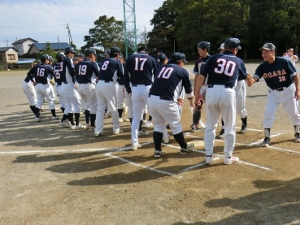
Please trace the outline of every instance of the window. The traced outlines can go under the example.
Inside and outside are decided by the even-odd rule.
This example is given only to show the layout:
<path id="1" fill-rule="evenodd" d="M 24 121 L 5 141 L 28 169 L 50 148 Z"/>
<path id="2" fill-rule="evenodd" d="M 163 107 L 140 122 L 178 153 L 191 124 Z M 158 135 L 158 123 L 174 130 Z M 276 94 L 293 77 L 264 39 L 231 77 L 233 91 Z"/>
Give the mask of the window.
<path id="1" fill-rule="evenodd" d="M 11 60 L 15 60 L 15 55 L 13 54 L 8 54 L 8 59 Z"/>

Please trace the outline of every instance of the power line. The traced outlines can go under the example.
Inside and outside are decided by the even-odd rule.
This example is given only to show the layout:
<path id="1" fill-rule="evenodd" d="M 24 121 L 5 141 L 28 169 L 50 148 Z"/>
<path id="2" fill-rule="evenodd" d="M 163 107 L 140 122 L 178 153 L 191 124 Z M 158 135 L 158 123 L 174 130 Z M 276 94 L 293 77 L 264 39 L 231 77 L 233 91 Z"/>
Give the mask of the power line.
<path id="1" fill-rule="evenodd" d="M 0 28 L 10 28 L 8 29 L 13 28 L 28 28 L 43 27 L 57 26 L 60 25 L 67 25 L 65 24 L 56 24 L 54 25 L 49 25 L 35 26 L 30 26 L 16 27 L 12 27 L 0 26 Z"/>

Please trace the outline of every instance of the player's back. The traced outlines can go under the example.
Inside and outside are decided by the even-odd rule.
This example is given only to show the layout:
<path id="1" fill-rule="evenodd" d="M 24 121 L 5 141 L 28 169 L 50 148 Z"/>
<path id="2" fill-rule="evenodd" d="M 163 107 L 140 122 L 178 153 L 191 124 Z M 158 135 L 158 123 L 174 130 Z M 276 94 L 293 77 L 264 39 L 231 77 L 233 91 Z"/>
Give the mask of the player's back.
<path id="1" fill-rule="evenodd" d="M 116 81 L 119 76 L 120 78 L 123 74 L 123 69 L 122 65 L 119 60 L 118 60 L 115 58 L 106 58 L 101 62 L 101 66 L 98 78 L 100 79 L 98 80 L 111 81 Z"/>
<path id="2" fill-rule="evenodd" d="M 47 64 L 39 64 L 36 68 L 35 75 L 35 79 L 37 83 L 47 84 L 48 82 L 48 78 L 51 79 L 51 76 L 54 74 L 53 69 L 52 67 Z"/>

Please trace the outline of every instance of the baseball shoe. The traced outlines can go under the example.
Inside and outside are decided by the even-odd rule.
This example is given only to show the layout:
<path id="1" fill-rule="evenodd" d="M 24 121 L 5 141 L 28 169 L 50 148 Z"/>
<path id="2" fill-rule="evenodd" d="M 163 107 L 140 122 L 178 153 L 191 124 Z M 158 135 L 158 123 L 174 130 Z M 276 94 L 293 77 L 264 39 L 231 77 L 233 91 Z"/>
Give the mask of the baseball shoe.
<path id="1" fill-rule="evenodd" d="M 86 126 L 84 125 L 78 124 L 80 125 L 70 125 L 70 129 L 73 130 L 85 129 Z"/>
<path id="2" fill-rule="evenodd" d="M 200 118 L 198 127 L 205 129 L 206 127 L 206 126 L 202 121 Z"/>
<path id="3" fill-rule="evenodd" d="M 52 116 L 52 120 L 59 120 L 59 117 L 55 116 Z"/>
<path id="4" fill-rule="evenodd" d="M 71 122 L 67 121 L 68 122 L 64 122 L 63 126 L 66 127 L 70 127 L 71 126 Z"/>
<path id="5" fill-rule="evenodd" d="M 191 127 L 191 132 L 195 132 L 199 130 L 199 127 L 198 129 L 197 125 L 192 124 Z"/>
<path id="6" fill-rule="evenodd" d="M 247 131 L 247 124 L 242 124 L 242 126 L 240 132 L 241 133 L 243 134 L 244 133 Z"/>
<path id="7" fill-rule="evenodd" d="M 94 132 L 94 136 L 97 137 L 105 135 L 102 133 L 104 132 Z"/>
<path id="8" fill-rule="evenodd" d="M 270 143 L 270 138 L 266 137 L 265 137 L 261 144 L 261 146 L 264 146 L 265 147 L 269 145 Z"/>
<path id="9" fill-rule="evenodd" d="M 295 141 L 296 143 L 300 143 L 300 133 L 295 133 Z"/>
<path id="10" fill-rule="evenodd" d="M 119 123 L 123 123 L 123 119 L 121 118 L 119 118 Z"/>
<path id="11" fill-rule="evenodd" d="M 168 134 L 166 135 L 168 136 L 163 138 L 163 142 L 164 144 L 168 144 L 170 140 L 170 135 Z"/>
<path id="12" fill-rule="evenodd" d="M 137 144 L 133 144 L 131 147 L 131 150 L 137 150 L 137 149 L 142 147 L 138 142 Z"/>
<path id="13" fill-rule="evenodd" d="M 104 114 L 104 119 L 111 118 L 111 112 L 108 112 Z"/>
<path id="14" fill-rule="evenodd" d="M 221 139 L 224 137 L 224 129 L 222 128 L 219 135 L 217 136 L 220 140 Z"/>
<path id="15" fill-rule="evenodd" d="M 89 131 L 94 132 L 95 126 L 90 126 L 89 129 Z"/>
<path id="16" fill-rule="evenodd" d="M 114 131 L 113 132 L 114 135 L 116 135 L 123 132 L 123 131 L 119 128 Z"/>
<path id="17" fill-rule="evenodd" d="M 187 147 L 185 148 L 181 148 L 180 150 L 180 154 L 186 154 L 192 151 L 193 151 L 194 147 L 194 145 L 192 142 L 191 144 L 187 144 Z"/>
<path id="18" fill-rule="evenodd" d="M 69 126 L 69 123 L 65 121 L 60 121 L 59 124 L 61 126 Z"/>
<path id="19" fill-rule="evenodd" d="M 241 160 L 237 157 L 232 156 L 230 157 L 225 157 L 224 160 L 224 164 L 228 165 L 234 163 L 238 162 L 239 161 Z"/>
<path id="20" fill-rule="evenodd" d="M 147 123 L 143 126 L 148 128 L 153 127 L 153 125 L 152 121 L 147 121 Z"/>
<path id="21" fill-rule="evenodd" d="M 154 153 L 154 158 L 160 158 L 161 156 L 165 154 L 163 150 L 155 150 Z"/>
<path id="22" fill-rule="evenodd" d="M 144 136 L 148 136 L 149 134 L 149 133 L 143 130 L 139 130 L 141 131 L 138 131 L 138 136 L 141 136 L 139 137 Z"/>
<path id="23" fill-rule="evenodd" d="M 213 160 L 213 159 L 212 155 L 206 155 L 206 156 L 205 160 L 206 164 L 211 165 L 211 164 Z"/>
<path id="24" fill-rule="evenodd" d="M 41 122 L 41 118 L 37 117 L 35 117 L 35 121 L 37 122 Z"/>

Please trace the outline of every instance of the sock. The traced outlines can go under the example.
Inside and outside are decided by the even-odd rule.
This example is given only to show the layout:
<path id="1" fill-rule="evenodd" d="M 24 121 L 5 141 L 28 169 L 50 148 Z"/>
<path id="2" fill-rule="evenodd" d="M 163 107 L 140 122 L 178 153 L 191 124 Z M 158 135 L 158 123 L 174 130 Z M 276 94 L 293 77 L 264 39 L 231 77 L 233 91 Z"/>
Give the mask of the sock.
<path id="1" fill-rule="evenodd" d="M 56 117 L 55 109 L 53 109 L 51 110 L 52 116 Z"/>
<path id="2" fill-rule="evenodd" d="M 75 125 L 74 122 L 73 117 L 73 113 L 68 113 L 68 119 L 71 124 L 71 125 Z"/>
<path id="3" fill-rule="evenodd" d="M 270 128 L 264 128 L 264 131 L 265 137 L 270 138 Z"/>
<path id="4" fill-rule="evenodd" d="M 40 108 L 35 108 L 35 113 L 36 117 L 38 117 L 39 119 L 40 115 Z"/>
<path id="5" fill-rule="evenodd" d="M 74 113 L 75 116 L 76 126 L 79 126 L 79 123 L 80 113 Z"/>
<path id="6" fill-rule="evenodd" d="M 122 118 L 123 112 L 123 107 L 122 109 L 118 109 L 119 117 L 120 118 Z"/>
<path id="7" fill-rule="evenodd" d="M 246 125 L 247 125 L 247 117 L 243 118 L 241 118 L 243 124 Z"/>
<path id="8" fill-rule="evenodd" d="M 35 114 L 36 113 L 35 110 L 35 106 L 29 106 L 33 113 Z"/>
<path id="9" fill-rule="evenodd" d="M 142 129 L 142 126 L 143 120 L 141 120 L 139 126 L 139 131 L 143 130 Z"/>
<path id="10" fill-rule="evenodd" d="M 62 113 L 64 113 L 65 108 L 63 107 L 59 108 L 61 109 Z"/>
<path id="11" fill-rule="evenodd" d="M 62 118 L 61 122 L 66 121 L 64 120 L 68 119 L 68 115 L 67 114 L 63 114 L 63 118 Z"/>
<path id="12" fill-rule="evenodd" d="M 143 116 L 143 120 L 147 119 L 146 118 L 146 114 L 144 112 Z"/>
<path id="13" fill-rule="evenodd" d="M 200 116 L 200 107 L 199 106 L 195 106 L 193 114 L 193 125 L 198 125 L 199 124 Z"/>
<path id="14" fill-rule="evenodd" d="M 153 116 L 149 115 L 149 121 L 152 121 L 152 117 Z"/>
<path id="15" fill-rule="evenodd" d="M 294 129 L 296 134 L 299 133 L 300 133 L 300 125 L 294 125 Z"/>
<path id="16" fill-rule="evenodd" d="M 223 118 L 221 118 L 222 128 L 223 130 L 224 128 L 224 122 Z"/>
<path id="17" fill-rule="evenodd" d="M 85 118 L 86 124 L 89 124 L 90 116 L 90 111 L 89 110 L 85 110 Z"/>
<path id="18" fill-rule="evenodd" d="M 153 138 L 154 142 L 155 150 L 162 150 L 161 148 L 161 144 L 163 137 L 163 133 L 155 131 L 153 133 Z"/>
<path id="19" fill-rule="evenodd" d="M 132 118 L 129 118 L 130 124 L 132 124 Z"/>
<path id="20" fill-rule="evenodd" d="M 95 124 L 96 114 L 90 114 L 91 126 L 94 127 L 95 127 Z"/>
<path id="21" fill-rule="evenodd" d="M 184 137 L 183 132 L 181 132 L 175 135 L 173 135 L 175 140 L 177 141 L 181 148 L 185 148 L 187 147 L 187 143 L 185 141 Z"/>

